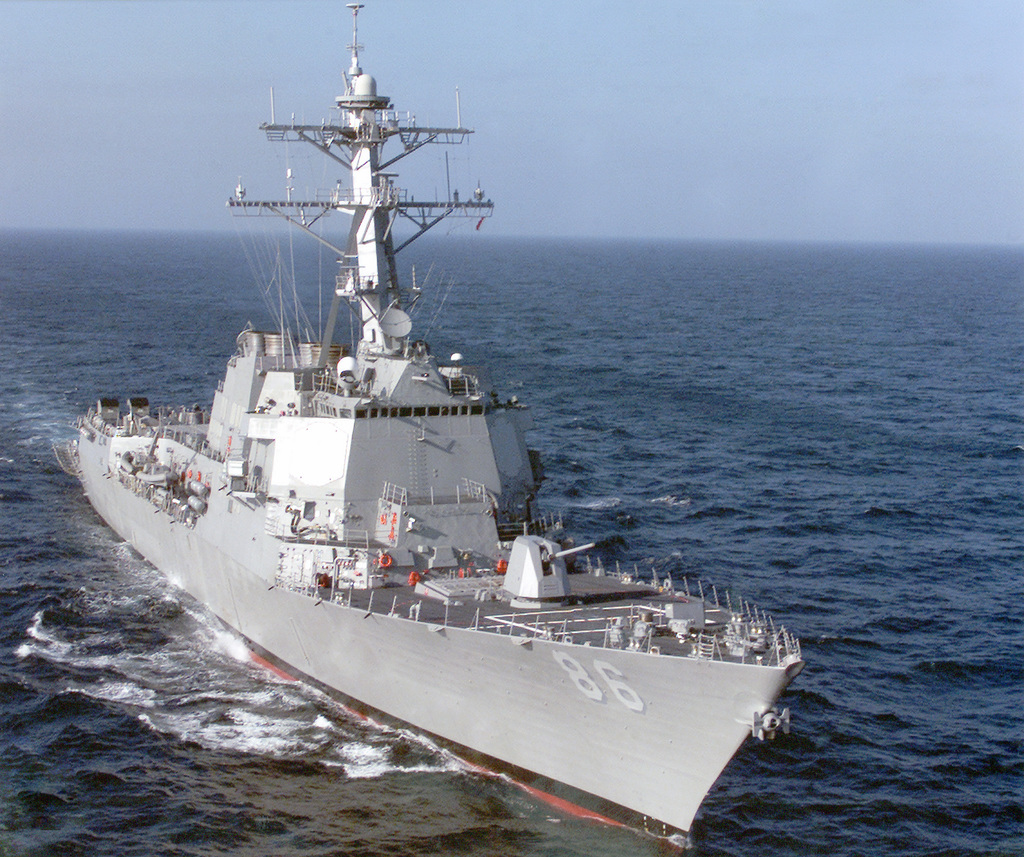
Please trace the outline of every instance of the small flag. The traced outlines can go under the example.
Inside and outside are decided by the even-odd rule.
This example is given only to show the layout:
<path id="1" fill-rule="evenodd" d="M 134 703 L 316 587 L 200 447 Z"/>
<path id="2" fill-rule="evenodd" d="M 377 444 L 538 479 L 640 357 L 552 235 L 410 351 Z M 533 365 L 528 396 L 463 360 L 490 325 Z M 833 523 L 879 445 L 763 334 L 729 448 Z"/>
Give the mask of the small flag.
<path id="1" fill-rule="evenodd" d="M 476 225 L 476 230 L 479 230 L 485 218 L 481 217 Z"/>

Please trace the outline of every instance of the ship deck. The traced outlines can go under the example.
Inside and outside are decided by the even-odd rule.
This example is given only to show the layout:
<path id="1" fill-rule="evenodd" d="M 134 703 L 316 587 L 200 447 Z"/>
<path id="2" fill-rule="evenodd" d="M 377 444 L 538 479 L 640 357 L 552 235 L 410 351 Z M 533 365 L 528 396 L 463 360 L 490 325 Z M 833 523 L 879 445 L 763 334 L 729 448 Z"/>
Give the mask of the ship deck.
<path id="1" fill-rule="evenodd" d="M 465 578 L 432 575 L 412 584 L 397 575 L 390 575 L 385 586 L 372 589 L 309 588 L 307 595 L 372 614 L 393 616 L 425 623 L 433 630 L 456 628 L 508 636 L 523 644 L 535 639 L 602 648 L 628 649 L 653 655 L 699 658 L 776 666 L 799 654 L 799 642 L 783 628 L 776 630 L 770 618 L 744 604 L 740 611 L 671 589 L 609 575 L 570 574 L 571 596 L 565 603 L 515 608 L 501 594 L 502 577 L 492 574 Z"/>

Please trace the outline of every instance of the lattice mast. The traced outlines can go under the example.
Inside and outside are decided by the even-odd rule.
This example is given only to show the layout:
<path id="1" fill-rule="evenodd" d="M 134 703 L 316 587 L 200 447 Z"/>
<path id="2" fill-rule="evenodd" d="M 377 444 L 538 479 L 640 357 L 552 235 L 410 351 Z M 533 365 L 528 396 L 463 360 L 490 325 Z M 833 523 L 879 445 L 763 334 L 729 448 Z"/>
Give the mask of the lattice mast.
<path id="1" fill-rule="evenodd" d="M 346 92 L 336 98 L 331 121 L 320 125 L 265 123 L 261 127 L 271 140 L 307 142 L 348 170 L 350 188 L 343 188 L 341 180 L 335 189 L 315 200 L 294 200 L 289 192 L 283 201 L 247 200 L 241 184 L 227 204 L 241 214 L 271 213 L 284 218 L 335 252 L 339 266 L 334 297 L 323 336 L 319 362 L 325 363 L 342 299 L 351 303 L 361 322 L 360 350 L 392 352 L 403 350 L 412 326 L 406 310 L 419 295 L 400 287 L 395 258 L 398 252 L 449 215 L 488 217 L 494 208 L 478 186 L 469 200 L 459 201 L 457 192 L 448 199 L 430 201 L 412 200 L 393 183 L 394 174 L 385 171 L 401 159 L 429 143 L 455 144 L 463 142 L 472 131 L 460 126 L 452 128 L 417 126 L 412 115 L 399 116 L 386 96 L 377 95 L 377 81 L 360 67 L 357 22 L 361 4 L 351 3 L 353 33 L 350 66 L 344 74 Z M 345 247 L 336 246 L 311 228 L 318 220 L 334 210 L 352 215 Z M 400 216 L 416 225 L 415 233 L 396 247 L 393 227 Z M 385 160 L 384 147 L 394 137 L 403 147 L 393 156 Z"/>

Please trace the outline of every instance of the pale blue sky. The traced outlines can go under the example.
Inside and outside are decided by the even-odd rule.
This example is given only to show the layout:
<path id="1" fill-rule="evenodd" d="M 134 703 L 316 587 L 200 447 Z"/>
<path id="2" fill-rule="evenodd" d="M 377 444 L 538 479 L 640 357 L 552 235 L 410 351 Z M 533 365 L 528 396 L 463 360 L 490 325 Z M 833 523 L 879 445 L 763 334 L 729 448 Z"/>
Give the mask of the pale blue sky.
<path id="1" fill-rule="evenodd" d="M 453 183 L 468 191 L 478 178 L 497 206 L 489 234 L 679 238 L 1023 243 L 1024 239 L 1024 6 L 1021 2 L 920 0 L 654 0 L 634 3 L 521 0 L 367 0 L 359 22 L 363 65 L 399 109 L 413 111 L 420 122 L 455 123 L 455 86 L 460 88 L 464 123 L 478 131 L 469 144 L 451 152 Z M 224 202 L 241 175 L 251 197 L 279 195 L 290 164 L 307 188 L 335 182 L 311 153 L 266 142 L 256 126 L 269 118 L 269 88 L 274 85 L 278 117 L 320 121 L 341 89 L 351 22 L 343 0 L 83 2 L 0 2 L 0 227 L 232 229 Z M 400 183 L 422 197 L 445 184 L 442 150 L 433 148 Z"/>

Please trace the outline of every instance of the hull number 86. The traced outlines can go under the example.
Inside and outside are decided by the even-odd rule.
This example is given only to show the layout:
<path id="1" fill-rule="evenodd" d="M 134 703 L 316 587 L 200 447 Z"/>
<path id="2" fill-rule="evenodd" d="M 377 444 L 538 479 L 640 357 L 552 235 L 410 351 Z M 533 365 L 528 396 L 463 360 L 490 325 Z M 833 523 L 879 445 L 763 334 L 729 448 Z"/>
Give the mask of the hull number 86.
<path id="1" fill-rule="evenodd" d="M 601 684 L 596 681 L 580 662 L 563 651 L 554 650 L 552 654 L 557 663 L 565 670 L 579 691 L 588 698 L 597 702 L 604 702 L 605 694 L 602 683 L 617 701 L 631 711 L 642 713 L 645 707 L 643 700 L 624 680 L 623 674 L 609 663 L 599 660 L 593 660 L 593 670 L 601 680 Z"/>

